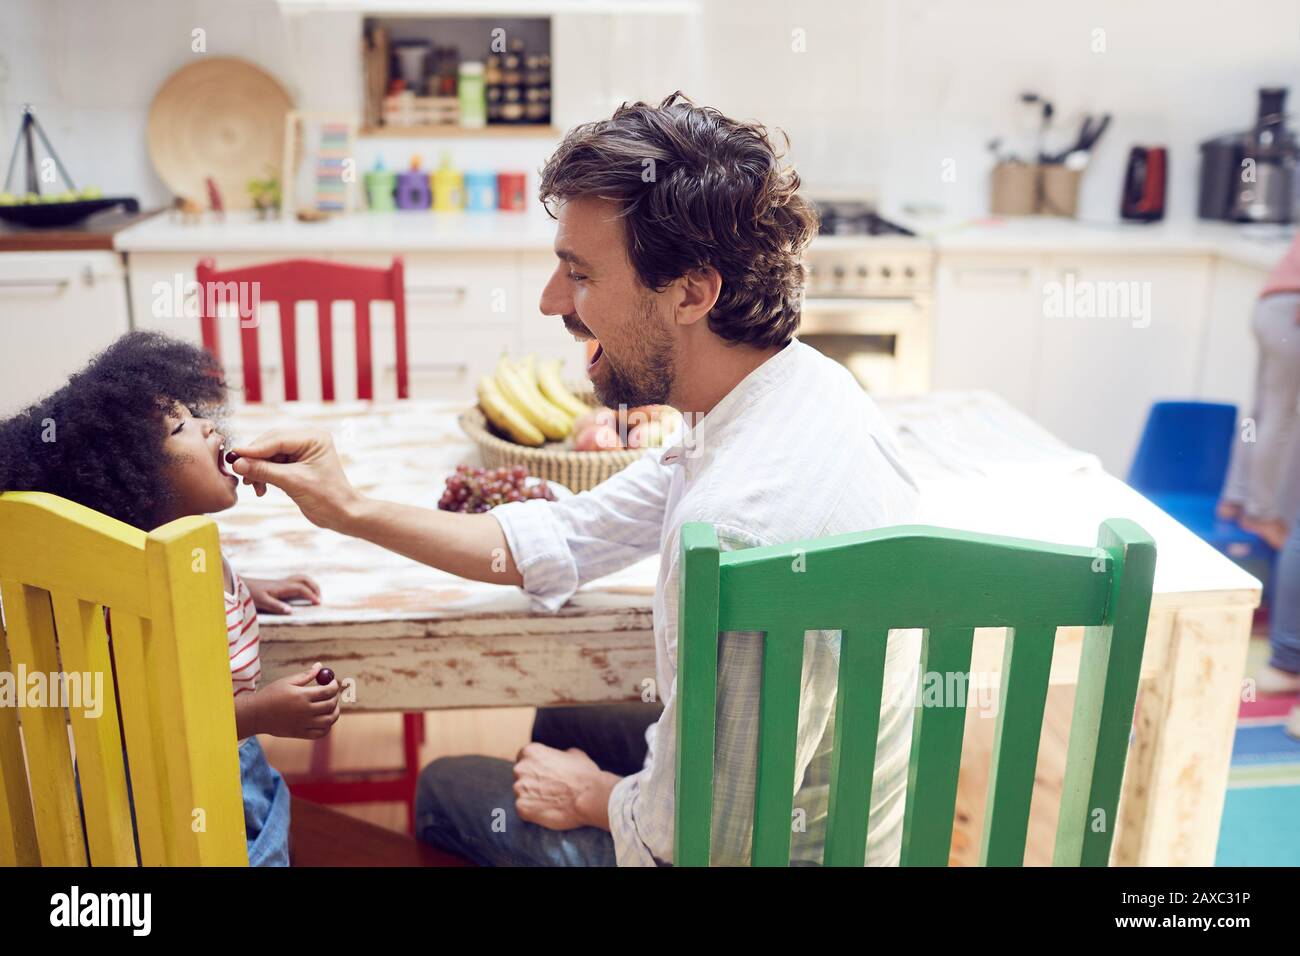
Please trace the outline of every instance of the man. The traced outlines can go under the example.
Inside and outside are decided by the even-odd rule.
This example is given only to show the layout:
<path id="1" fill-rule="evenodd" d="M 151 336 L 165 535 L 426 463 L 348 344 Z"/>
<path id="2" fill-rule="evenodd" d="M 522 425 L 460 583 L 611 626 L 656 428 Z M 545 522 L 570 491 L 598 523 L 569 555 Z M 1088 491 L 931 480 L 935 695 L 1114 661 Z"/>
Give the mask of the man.
<path id="1" fill-rule="evenodd" d="M 309 519 L 467 578 L 520 585 L 545 609 L 557 609 L 584 583 L 658 551 L 661 561 L 653 609 L 658 704 L 539 710 L 533 738 L 514 762 L 469 756 L 435 761 L 421 774 L 416 821 L 421 838 L 482 864 L 657 864 L 673 860 L 679 530 L 686 521 L 711 522 L 724 549 L 746 548 L 904 523 L 913 520 L 917 489 L 899 459 L 888 425 L 846 369 L 796 340 L 803 280 L 801 253 L 816 232 L 815 216 L 760 125 L 740 123 L 674 94 L 657 108 L 639 102 L 570 132 L 541 173 L 541 197 L 557 220 L 556 268 L 541 295 L 541 313 L 559 317 L 577 337 L 599 342 L 587 372 L 601 401 L 610 405 L 672 404 L 687 418 L 682 432 L 594 490 L 559 502 L 530 501 L 504 505 L 487 514 L 465 515 L 368 500 L 347 484 L 327 435 L 303 431 L 268 434 L 242 449 L 235 469 L 251 484 L 275 483 L 291 495 Z M 748 862 L 753 814 L 761 643 L 758 634 L 728 634 L 720 640 L 713 862 L 730 865 Z M 837 632 L 808 632 L 800 708 L 792 860 L 820 863 L 825 831 L 838 652 Z M 885 695 L 866 863 L 898 860 L 911 718 L 910 696 L 905 692 Z M 891 688 L 915 687 L 916 642 L 890 640 Z"/>

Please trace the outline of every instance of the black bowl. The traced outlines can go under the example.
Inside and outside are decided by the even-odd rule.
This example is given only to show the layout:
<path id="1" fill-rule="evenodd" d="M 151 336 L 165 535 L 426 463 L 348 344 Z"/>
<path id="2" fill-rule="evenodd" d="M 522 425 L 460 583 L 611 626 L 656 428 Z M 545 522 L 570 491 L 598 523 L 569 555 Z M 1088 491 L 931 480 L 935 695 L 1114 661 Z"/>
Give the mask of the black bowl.
<path id="1" fill-rule="evenodd" d="M 120 206 L 128 213 L 138 212 L 140 203 L 133 197 L 114 197 L 51 203 L 24 203 L 9 205 L 0 205 L 0 220 L 31 227 L 56 227 L 69 225 L 80 222 L 92 214 L 111 207 Z"/>

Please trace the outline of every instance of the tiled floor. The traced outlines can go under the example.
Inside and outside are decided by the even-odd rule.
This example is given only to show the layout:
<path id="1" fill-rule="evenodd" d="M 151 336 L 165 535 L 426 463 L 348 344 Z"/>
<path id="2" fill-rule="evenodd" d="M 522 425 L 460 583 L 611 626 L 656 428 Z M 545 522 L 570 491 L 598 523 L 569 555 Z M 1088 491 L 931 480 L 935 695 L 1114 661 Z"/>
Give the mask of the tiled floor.
<path id="1" fill-rule="evenodd" d="M 1239 720 L 1216 860 L 1217 866 L 1300 866 L 1300 742 L 1284 734 L 1282 728 L 1291 700 L 1261 698 L 1256 704 L 1243 703 L 1243 717 Z M 1267 633 L 1257 633 L 1250 646 L 1247 675 L 1254 674 L 1268 659 Z"/>

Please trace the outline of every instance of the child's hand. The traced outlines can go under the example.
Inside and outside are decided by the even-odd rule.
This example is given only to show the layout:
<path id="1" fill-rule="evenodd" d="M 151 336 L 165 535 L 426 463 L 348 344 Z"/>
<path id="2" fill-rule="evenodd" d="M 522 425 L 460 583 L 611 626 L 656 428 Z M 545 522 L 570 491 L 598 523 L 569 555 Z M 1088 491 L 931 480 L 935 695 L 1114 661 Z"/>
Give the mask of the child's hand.
<path id="1" fill-rule="evenodd" d="M 320 587 L 313 579 L 305 575 L 295 575 L 282 579 L 265 579 L 243 578 L 253 598 L 256 609 L 263 612 L 282 614 L 292 614 L 292 608 L 286 601 L 293 599 L 305 599 L 314 604 L 319 604 L 321 599 Z"/>
<path id="2" fill-rule="evenodd" d="M 326 735 L 340 716 L 340 689 L 337 679 L 323 686 L 317 684 L 315 679 L 322 666 L 318 661 L 307 671 L 271 682 L 258 690 L 253 696 L 258 732 L 284 737 L 317 739 Z"/>

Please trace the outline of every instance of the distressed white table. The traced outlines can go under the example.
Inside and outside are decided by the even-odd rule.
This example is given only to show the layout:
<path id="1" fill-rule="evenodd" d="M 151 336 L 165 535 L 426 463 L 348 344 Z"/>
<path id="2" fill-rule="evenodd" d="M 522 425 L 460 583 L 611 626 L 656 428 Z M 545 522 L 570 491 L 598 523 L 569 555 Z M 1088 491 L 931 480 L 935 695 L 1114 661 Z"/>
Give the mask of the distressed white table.
<path id="1" fill-rule="evenodd" d="M 918 398 L 882 401 L 923 490 L 921 521 L 942 526 L 1091 546 L 1103 518 L 1126 517 L 1137 521 L 1157 541 L 1158 561 L 1135 735 L 1120 806 L 1113 859 L 1120 864 L 1208 865 L 1213 863 L 1253 611 L 1259 601 L 1260 583 L 1081 453 L 1073 452 L 997 397 L 983 393 L 938 393 Z M 321 659 L 357 682 L 355 709 L 381 711 L 602 702 L 639 698 L 641 683 L 655 674 L 650 602 L 658 566 L 656 557 L 587 585 L 556 615 L 534 613 L 518 588 L 466 581 L 404 559 L 375 546 L 315 528 L 275 488 L 259 500 L 244 490 L 239 507 L 218 517 L 225 551 L 238 571 L 257 577 L 306 572 L 322 583 L 324 605 L 262 618 L 263 665 L 268 680 Z M 229 431 L 244 439 L 274 425 L 311 423 L 332 430 L 351 480 L 364 492 L 385 499 L 434 506 L 447 474 L 460 462 L 478 463 L 476 448 L 458 429 L 456 405 L 411 402 L 243 406 L 232 417 Z M 1064 627 L 1058 635 L 1052 671 L 1053 684 L 1076 683 L 1081 631 Z M 978 631 L 972 673 L 997 674 L 1003 631 Z"/>

